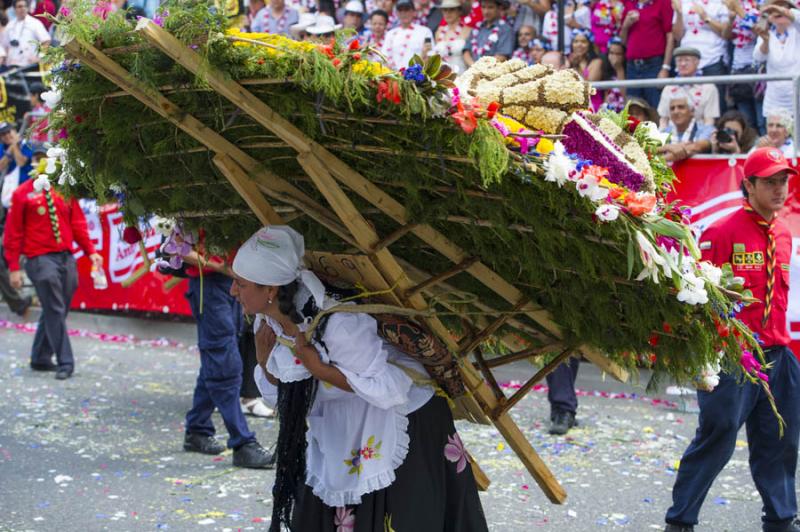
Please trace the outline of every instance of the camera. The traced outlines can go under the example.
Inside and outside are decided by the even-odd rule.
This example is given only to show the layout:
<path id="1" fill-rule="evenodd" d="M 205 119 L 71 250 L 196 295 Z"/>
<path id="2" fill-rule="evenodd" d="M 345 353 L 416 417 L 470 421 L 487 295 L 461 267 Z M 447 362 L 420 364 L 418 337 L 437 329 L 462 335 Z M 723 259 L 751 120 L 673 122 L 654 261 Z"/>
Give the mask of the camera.
<path id="1" fill-rule="evenodd" d="M 736 139 L 738 140 L 736 131 L 730 128 L 722 128 L 717 130 L 717 141 L 720 143 L 729 143 Z"/>
<path id="2" fill-rule="evenodd" d="M 20 43 L 19 42 L 17 39 L 13 39 L 9 41 L 9 45 L 12 47 L 18 47 Z"/>

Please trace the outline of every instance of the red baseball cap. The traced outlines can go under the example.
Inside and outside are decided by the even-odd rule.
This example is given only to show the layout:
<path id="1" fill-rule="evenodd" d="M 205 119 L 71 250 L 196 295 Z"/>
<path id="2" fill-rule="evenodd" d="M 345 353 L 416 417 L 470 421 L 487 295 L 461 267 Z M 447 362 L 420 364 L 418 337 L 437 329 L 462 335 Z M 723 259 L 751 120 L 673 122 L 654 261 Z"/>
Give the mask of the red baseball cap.
<path id="1" fill-rule="evenodd" d="M 798 171 L 790 165 L 780 149 L 772 147 L 763 147 L 755 150 L 748 156 L 744 164 L 744 171 L 745 177 L 751 177 L 768 178 L 784 170 L 788 172 L 792 175 L 797 175 Z"/>

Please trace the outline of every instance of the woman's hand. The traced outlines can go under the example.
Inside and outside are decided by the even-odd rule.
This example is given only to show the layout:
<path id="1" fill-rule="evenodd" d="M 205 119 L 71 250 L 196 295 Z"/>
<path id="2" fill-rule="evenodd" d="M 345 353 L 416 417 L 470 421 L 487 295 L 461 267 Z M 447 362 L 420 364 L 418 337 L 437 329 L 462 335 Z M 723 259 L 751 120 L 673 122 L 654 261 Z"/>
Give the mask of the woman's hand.
<path id="1" fill-rule="evenodd" d="M 319 353 L 316 348 L 307 341 L 304 333 L 300 332 L 295 339 L 295 343 L 294 354 L 312 374 L 312 375 L 316 375 L 316 370 L 321 366 L 322 362 Z"/>
<path id="2" fill-rule="evenodd" d="M 266 364 L 277 340 L 275 333 L 264 319 L 255 335 L 255 344 L 257 361 L 266 374 Z"/>

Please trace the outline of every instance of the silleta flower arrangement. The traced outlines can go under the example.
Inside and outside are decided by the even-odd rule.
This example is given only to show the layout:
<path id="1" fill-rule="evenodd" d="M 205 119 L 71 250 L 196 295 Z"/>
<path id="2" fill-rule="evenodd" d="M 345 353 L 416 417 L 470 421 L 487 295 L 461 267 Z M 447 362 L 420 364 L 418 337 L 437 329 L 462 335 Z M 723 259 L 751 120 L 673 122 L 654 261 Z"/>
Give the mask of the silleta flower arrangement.
<path id="1" fill-rule="evenodd" d="M 93 1 L 76 0 L 68 17 L 59 16 L 65 36 L 102 50 L 115 49 L 108 57 L 150 91 L 167 98 L 177 113 L 165 118 L 98 73 L 53 47 L 49 63 L 60 66 L 52 79 L 60 98 L 49 120 L 51 129 L 65 131 L 63 167 L 69 167 L 63 187 L 71 193 L 104 201 L 121 201 L 126 222 L 132 227 L 145 215 L 174 220 L 181 234 L 204 234 L 209 255 L 223 254 L 250 236 L 261 224 L 214 161 L 220 149 L 207 146 L 175 124 L 175 116 L 191 117 L 229 144 L 227 152 L 249 158 L 246 171 L 278 212 L 305 236 L 308 250 L 353 254 L 354 246 L 331 221 L 327 200 L 301 166 L 296 148 L 222 94 L 212 91 L 205 75 L 213 71 L 247 91 L 300 131 L 311 145 L 319 146 L 370 184 L 371 190 L 345 185 L 345 192 L 380 237 L 390 237 L 392 254 L 428 274 L 452 270 L 454 261 L 473 257 L 553 320 L 557 335 L 524 313 L 504 323 L 496 336 L 513 335 L 530 345 L 593 346 L 631 370 L 644 360 L 657 376 L 666 374 L 687 383 L 718 362 L 724 369 L 741 368 L 744 351 L 759 360 L 759 344 L 735 316 L 737 306 L 746 301 L 716 268 L 701 262 L 680 206 L 667 203 L 663 195 L 674 176 L 654 149 L 662 143 L 646 123 L 629 130 L 626 114 L 585 115 L 593 88 L 573 73 L 484 58 L 455 80 L 439 58 L 415 59 L 400 72 L 389 70 L 371 48 L 345 34 L 323 43 L 298 42 L 279 36 L 237 32 L 211 2 L 192 0 L 166 2 L 161 25 L 181 43 L 183 55 L 197 54 L 198 72 L 189 72 L 154 47 L 122 12 L 92 15 Z M 477 315 L 503 315 L 510 301 L 473 276 L 476 267 L 449 277 L 442 293 L 426 294 L 431 310 L 456 332 Z M 398 219 L 434 229 L 455 251 L 444 257 L 434 240 L 423 240 L 411 232 L 398 233 Z M 584 152 L 563 129 L 576 120 L 590 130 L 592 152 Z M 379 189 L 394 210 L 388 216 L 365 198 Z M 186 249 L 176 238 L 175 256 Z M 46 171 L 52 181 L 64 173 Z"/>

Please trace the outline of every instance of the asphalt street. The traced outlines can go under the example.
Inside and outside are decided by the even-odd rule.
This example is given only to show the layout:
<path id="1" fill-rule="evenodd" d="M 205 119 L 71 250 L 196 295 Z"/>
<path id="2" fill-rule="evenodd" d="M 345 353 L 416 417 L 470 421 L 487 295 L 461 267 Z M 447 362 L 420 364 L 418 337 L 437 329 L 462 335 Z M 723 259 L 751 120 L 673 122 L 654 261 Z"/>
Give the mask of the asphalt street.
<path id="1" fill-rule="evenodd" d="M 271 508 L 272 472 L 232 468 L 230 451 L 217 457 L 182 452 L 183 426 L 199 364 L 192 325 L 73 313 L 69 320 L 78 367 L 72 379 L 62 382 L 27 368 L 33 325 L 16 322 L 0 305 L 0 531 L 135 531 L 142 530 L 207 531 L 267 530 Z M 670 502 L 676 466 L 696 427 L 696 403 L 692 397 L 646 394 L 642 385 L 622 385 L 604 377 L 593 365 L 583 363 L 578 377 L 580 426 L 562 438 L 546 434 L 548 410 L 545 388 L 537 387 L 511 413 L 568 493 L 565 505 L 551 505 L 494 427 L 457 422 L 461 437 L 493 483 L 480 497 L 492 531 L 556 530 L 561 531 L 619 530 L 642 531 L 663 529 L 663 515 Z M 733 457 L 715 483 L 704 506 L 698 531 L 743 532 L 760 530 L 760 501 L 749 474 L 744 430 Z M 510 392 L 536 369 L 524 362 L 502 370 L 497 378 Z M 277 427 L 273 419 L 249 419 L 261 442 L 268 447 L 275 441 Z M 215 414 L 218 436 L 224 441 L 224 425 Z"/>

